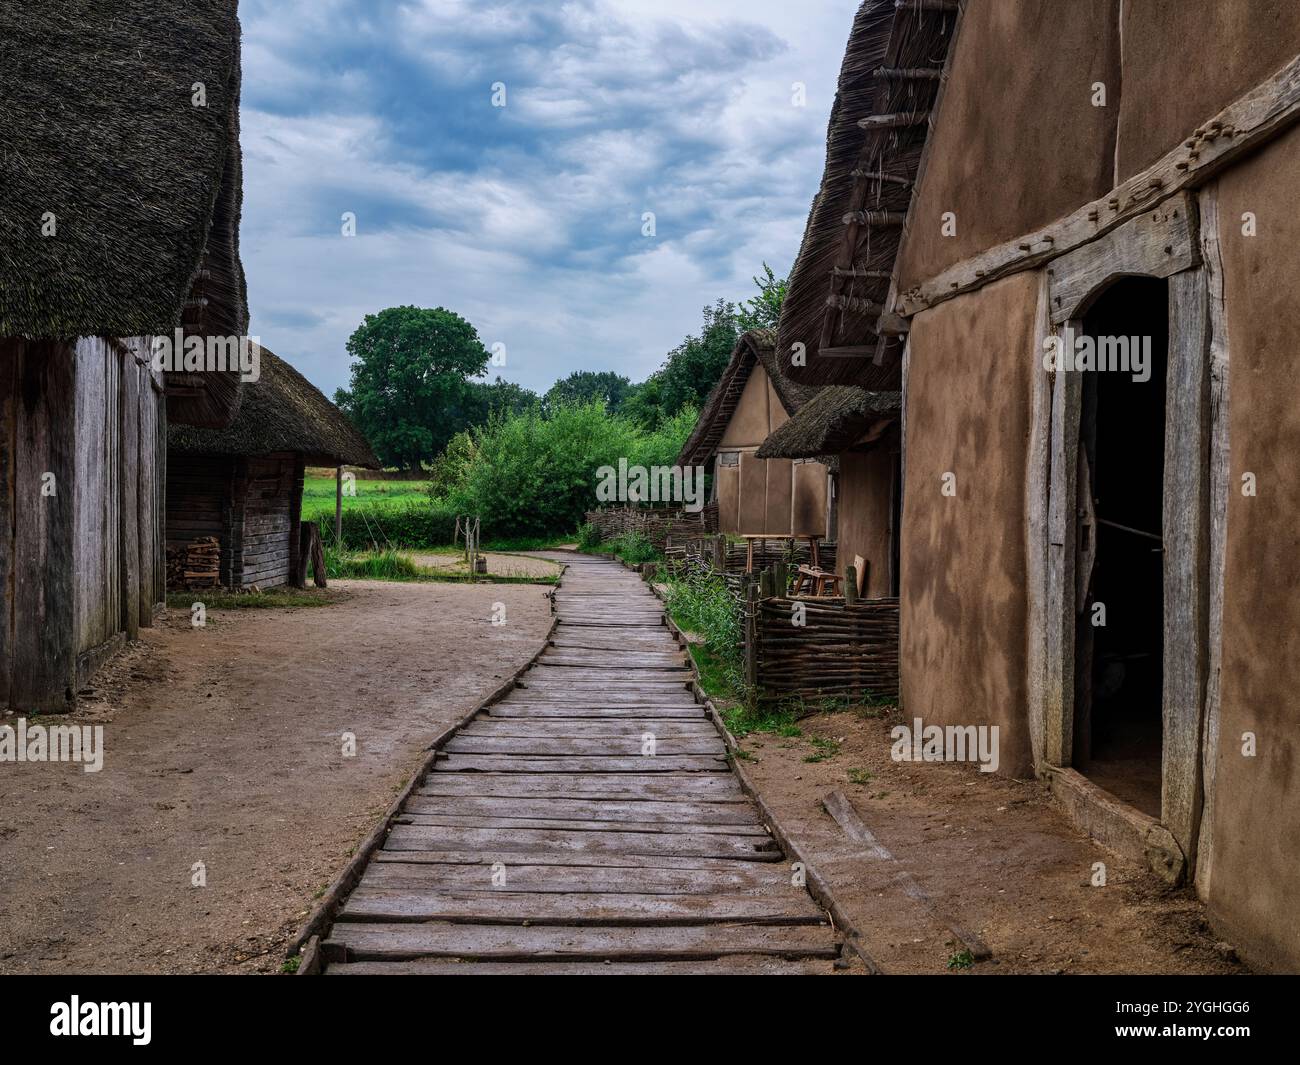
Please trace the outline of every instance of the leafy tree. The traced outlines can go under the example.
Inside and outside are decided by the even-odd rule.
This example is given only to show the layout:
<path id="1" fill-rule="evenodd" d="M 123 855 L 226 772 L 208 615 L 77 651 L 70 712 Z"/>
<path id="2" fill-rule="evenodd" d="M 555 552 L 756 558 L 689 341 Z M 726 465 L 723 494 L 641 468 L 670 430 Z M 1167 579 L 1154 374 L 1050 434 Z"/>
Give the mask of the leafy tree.
<path id="1" fill-rule="evenodd" d="M 347 342 L 347 350 L 352 359 L 350 389 L 336 391 L 335 401 L 367 436 L 382 462 L 415 470 L 440 451 L 471 415 L 474 399 L 470 379 L 483 373 L 490 358 L 472 325 L 450 310 L 399 306 L 368 315 Z"/>
<path id="2" fill-rule="evenodd" d="M 574 372 L 551 387 L 544 396 L 544 403 L 548 410 L 563 404 L 585 404 L 596 398 L 605 404 L 607 410 L 617 412 L 632 386 L 628 378 L 610 371 L 596 372 L 583 370 Z"/>
<path id="3" fill-rule="evenodd" d="M 672 416 L 688 406 L 700 407 L 720 377 L 728 362 L 739 336 L 735 305 L 720 298 L 714 305 L 703 308 L 703 320 L 700 336 L 688 336 L 682 344 L 670 352 L 660 372 L 661 416 Z"/>
<path id="4" fill-rule="evenodd" d="M 788 279 L 778 279 L 769 265 L 763 262 L 763 277 L 753 277 L 754 284 L 759 288 L 759 295 L 743 302 L 737 313 L 737 327 L 741 333 L 756 329 L 774 329 L 778 326 L 781 307 L 788 288 Z"/>
<path id="5" fill-rule="evenodd" d="M 631 386 L 622 403 L 621 412 L 635 424 L 644 429 L 653 429 L 662 419 L 662 371 L 656 371 L 643 382 Z"/>

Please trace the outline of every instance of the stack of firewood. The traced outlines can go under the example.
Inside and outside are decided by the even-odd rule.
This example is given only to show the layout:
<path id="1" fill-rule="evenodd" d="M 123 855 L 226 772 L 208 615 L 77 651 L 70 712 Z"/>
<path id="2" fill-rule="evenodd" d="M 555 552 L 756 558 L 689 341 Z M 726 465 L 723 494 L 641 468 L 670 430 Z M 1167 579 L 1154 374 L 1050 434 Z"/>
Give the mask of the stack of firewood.
<path id="1" fill-rule="evenodd" d="M 193 589 L 218 587 L 220 577 L 220 545 L 217 537 L 203 537 L 192 540 L 182 548 L 169 548 L 167 562 L 167 581 L 169 587 Z"/>

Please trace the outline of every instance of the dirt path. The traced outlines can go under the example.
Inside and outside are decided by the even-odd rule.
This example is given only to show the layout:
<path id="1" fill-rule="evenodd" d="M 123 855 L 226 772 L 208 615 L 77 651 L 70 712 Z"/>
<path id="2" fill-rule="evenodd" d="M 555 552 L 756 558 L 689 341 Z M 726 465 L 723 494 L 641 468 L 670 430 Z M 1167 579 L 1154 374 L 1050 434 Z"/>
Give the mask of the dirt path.
<path id="1" fill-rule="evenodd" d="M 213 610 L 201 631 L 177 610 L 103 670 L 75 716 L 48 720 L 105 725 L 103 772 L 87 775 L 77 765 L 0 765 L 0 972 L 239 972 L 279 970 L 285 945 L 320 892 L 413 771 L 429 738 L 462 715 L 535 652 L 551 621 L 544 588 L 523 585 L 337 582 L 345 600 L 323 608 Z M 356 734 L 356 757 L 342 756 L 342 733 Z M 495 603 L 504 604 L 506 625 L 490 623 Z M 201 861 L 207 886 L 191 886 Z"/>
<path id="2" fill-rule="evenodd" d="M 848 711 L 815 715 L 800 722 L 802 738 L 753 733 L 741 745 L 750 755 L 742 765 L 807 859 L 830 881 L 837 897 L 861 931 L 868 950 L 886 973 L 1240 973 L 1226 944 L 1216 944 L 1202 906 L 1188 890 L 1169 890 L 1150 875 L 1082 837 L 1058 812 L 1042 783 L 986 774 L 969 765 L 898 763 L 890 758 L 889 728 L 903 720 L 898 715 L 872 718 Z M 840 790 L 873 836 L 897 861 L 871 858 L 822 807 L 825 796 Z M 950 970 L 949 962 L 965 950 L 948 923 L 976 932 L 993 952 L 990 959 Z M 934 902 L 934 911 L 908 896 L 897 875 L 905 870 Z M 1096 862 L 1105 864 L 1105 885 L 1098 884 Z"/>
<path id="3" fill-rule="evenodd" d="M 840 945 L 823 912 L 792 878 L 790 866 L 725 760 L 723 740 L 687 687 L 690 669 L 664 623 L 660 603 L 637 576 L 612 560 L 575 556 L 557 595 L 559 622 L 551 646 L 511 692 L 450 739 L 441 758 L 412 794 L 328 934 L 322 950 L 330 973 L 667 972 L 831 973 Z"/>

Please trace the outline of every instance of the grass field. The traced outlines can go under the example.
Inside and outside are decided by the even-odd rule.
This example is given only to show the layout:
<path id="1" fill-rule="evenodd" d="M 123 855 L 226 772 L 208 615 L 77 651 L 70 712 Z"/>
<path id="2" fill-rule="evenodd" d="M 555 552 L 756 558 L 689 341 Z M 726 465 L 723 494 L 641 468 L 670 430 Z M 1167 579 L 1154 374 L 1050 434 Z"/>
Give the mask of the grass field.
<path id="1" fill-rule="evenodd" d="M 400 506 L 427 501 L 427 482 L 402 480 L 366 480 L 359 478 L 355 482 L 356 496 L 343 496 L 344 509 L 360 506 Z M 308 476 L 304 481 L 302 515 L 305 520 L 312 520 L 334 513 L 336 488 L 334 478 Z"/>

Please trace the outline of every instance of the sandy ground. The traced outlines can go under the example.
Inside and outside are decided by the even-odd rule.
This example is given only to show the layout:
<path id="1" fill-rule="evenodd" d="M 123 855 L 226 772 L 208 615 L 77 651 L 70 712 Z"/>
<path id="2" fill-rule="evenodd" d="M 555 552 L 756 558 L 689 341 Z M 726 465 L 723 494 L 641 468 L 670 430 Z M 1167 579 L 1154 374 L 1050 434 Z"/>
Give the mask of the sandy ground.
<path id="1" fill-rule="evenodd" d="M 44 720 L 104 724 L 105 766 L 97 775 L 68 764 L 0 765 L 0 972 L 266 972 L 280 969 L 284 948 L 313 904 L 419 763 L 423 747 L 445 726 L 459 718 L 535 652 L 551 621 L 545 587 L 523 585 L 339 582 L 340 602 L 322 608 L 213 610 L 202 630 L 175 610 L 99 673 L 74 716 Z M 356 734 L 356 757 L 343 757 L 342 733 Z M 491 625 L 494 603 L 505 603 L 506 625 Z M 201 861 L 207 886 L 191 885 Z"/>
<path id="2" fill-rule="evenodd" d="M 1082 837 L 1054 808 L 1043 784 L 981 773 L 972 765 L 892 762 L 888 730 L 900 717 L 869 718 L 850 710 L 801 720 L 802 739 L 752 733 L 741 745 L 752 756 L 741 763 L 812 864 L 824 874 L 863 935 L 868 951 L 886 973 L 943 973 L 963 947 L 948 928 L 949 920 L 977 933 L 992 950 L 992 958 L 959 971 L 967 973 L 1159 973 L 1186 974 L 1242 972 L 1227 944 L 1217 944 L 1201 906 L 1190 891 L 1165 889 L 1159 881 Z M 888 866 L 865 856 L 821 806 L 822 798 L 836 789 L 849 798 L 866 827 L 900 864 Z M 933 911 L 906 895 L 895 876 L 906 869 L 935 904 Z M 819 763 L 804 761 L 821 753 L 807 737 L 839 741 L 839 751 Z M 1105 863 L 1106 886 L 1093 886 L 1096 862 Z"/>
<path id="3" fill-rule="evenodd" d="M 562 566 L 536 556 L 491 551 L 482 553 L 487 559 L 489 575 L 511 577 L 546 577 L 559 575 Z M 418 566 L 463 572 L 466 568 L 462 554 L 415 552 L 406 552 Z"/>

